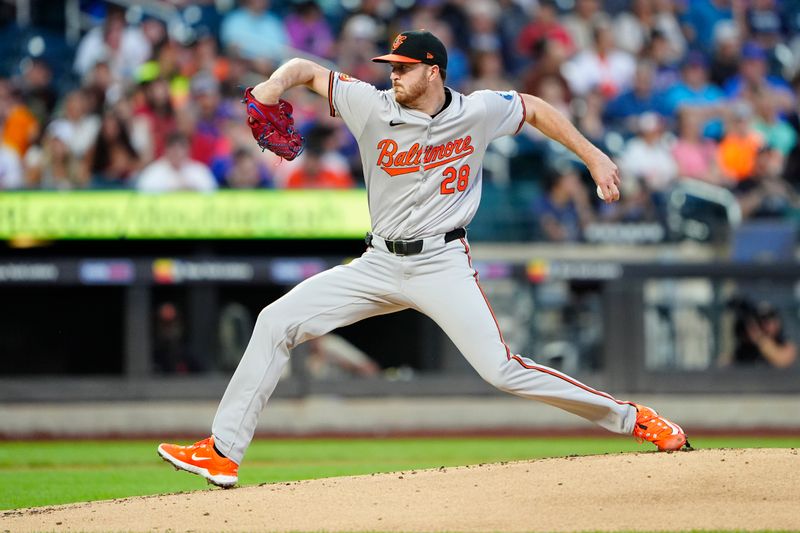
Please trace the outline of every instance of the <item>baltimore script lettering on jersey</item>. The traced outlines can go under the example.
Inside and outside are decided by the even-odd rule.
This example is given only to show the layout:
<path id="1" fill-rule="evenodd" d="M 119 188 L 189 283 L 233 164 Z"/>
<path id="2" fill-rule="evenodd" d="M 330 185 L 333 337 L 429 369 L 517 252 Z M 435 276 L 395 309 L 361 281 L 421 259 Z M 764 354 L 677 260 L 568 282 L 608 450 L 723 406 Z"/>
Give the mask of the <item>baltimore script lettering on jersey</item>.
<path id="1" fill-rule="evenodd" d="M 391 139 L 383 139 L 376 144 L 379 152 L 376 164 L 388 174 L 394 176 L 406 174 L 418 171 L 422 169 L 427 170 L 438 167 L 465 157 L 473 153 L 472 137 L 468 135 L 439 145 L 429 146 L 423 146 L 419 143 L 414 143 L 408 150 L 399 152 L 397 142 Z"/>

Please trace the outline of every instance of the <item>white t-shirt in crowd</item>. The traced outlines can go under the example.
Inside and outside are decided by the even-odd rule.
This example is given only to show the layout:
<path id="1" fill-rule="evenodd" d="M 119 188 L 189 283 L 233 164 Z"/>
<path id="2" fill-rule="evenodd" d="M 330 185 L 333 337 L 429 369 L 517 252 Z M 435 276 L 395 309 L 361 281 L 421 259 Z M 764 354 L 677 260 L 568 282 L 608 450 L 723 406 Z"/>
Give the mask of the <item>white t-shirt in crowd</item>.
<path id="1" fill-rule="evenodd" d="M 5 190 L 21 188 L 23 185 L 23 175 L 21 162 L 17 152 L 13 149 L 5 145 L 0 145 L 0 190 Z"/>
<path id="2" fill-rule="evenodd" d="M 216 182 L 209 168 L 202 163 L 192 160 L 186 160 L 178 170 L 165 159 L 161 158 L 148 165 L 142 170 L 137 183 L 137 189 L 143 192 L 203 191 L 214 191 L 217 187 Z"/>

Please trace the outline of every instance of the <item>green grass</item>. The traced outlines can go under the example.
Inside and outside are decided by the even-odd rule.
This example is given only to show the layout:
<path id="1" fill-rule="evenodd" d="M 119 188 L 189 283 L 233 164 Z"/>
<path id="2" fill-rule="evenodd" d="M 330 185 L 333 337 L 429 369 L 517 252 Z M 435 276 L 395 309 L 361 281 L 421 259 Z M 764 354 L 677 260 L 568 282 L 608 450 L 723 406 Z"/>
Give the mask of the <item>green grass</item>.
<path id="1" fill-rule="evenodd" d="M 240 485 L 360 474 L 551 457 L 636 451 L 648 451 L 652 448 L 621 437 L 581 438 L 448 438 L 257 440 L 251 446 L 240 472 Z M 200 489 L 207 487 L 205 481 L 196 476 L 176 472 L 156 455 L 157 441 L 71 441 L 15 442 L 0 442 L 0 509 L 8 509 Z M 800 437 L 745 437 L 741 438 L 702 437 L 691 439 L 696 448 L 800 447 Z"/>

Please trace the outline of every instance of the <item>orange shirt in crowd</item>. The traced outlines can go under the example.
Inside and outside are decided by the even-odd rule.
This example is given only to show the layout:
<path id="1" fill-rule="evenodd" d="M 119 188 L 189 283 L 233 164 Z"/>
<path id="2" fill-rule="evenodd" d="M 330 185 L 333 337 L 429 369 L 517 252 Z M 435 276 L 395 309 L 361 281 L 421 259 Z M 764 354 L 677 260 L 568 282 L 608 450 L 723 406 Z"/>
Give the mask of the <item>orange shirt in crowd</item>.
<path id="1" fill-rule="evenodd" d="M 38 133 L 39 126 L 36 117 L 24 106 L 20 105 L 16 105 L 10 111 L 3 127 L 2 136 L 3 143 L 15 149 L 21 158 L 23 157 L 29 146 L 35 139 Z"/>
<path id="2" fill-rule="evenodd" d="M 761 135 L 756 132 L 752 132 L 743 137 L 738 135 L 729 134 L 725 136 L 721 142 L 718 149 L 718 159 L 719 165 L 723 173 L 737 181 L 741 181 L 749 177 L 752 173 L 757 155 L 758 151 L 764 142 Z"/>
<path id="3" fill-rule="evenodd" d="M 301 166 L 290 173 L 286 182 L 286 188 L 291 189 L 337 189 L 350 188 L 354 187 L 354 180 L 349 174 L 328 168 L 321 168 L 312 175 L 306 172 L 304 168 Z"/>

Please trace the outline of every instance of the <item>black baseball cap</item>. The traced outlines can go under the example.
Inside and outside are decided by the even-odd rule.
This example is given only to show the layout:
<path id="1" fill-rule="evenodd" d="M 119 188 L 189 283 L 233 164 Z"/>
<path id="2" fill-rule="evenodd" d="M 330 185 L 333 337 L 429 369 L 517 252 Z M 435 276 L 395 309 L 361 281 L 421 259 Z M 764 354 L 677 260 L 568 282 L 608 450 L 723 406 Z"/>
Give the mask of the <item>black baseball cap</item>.
<path id="1" fill-rule="evenodd" d="M 442 42 L 428 30 L 415 30 L 401 33 L 394 40 L 389 54 L 372 58 L 372 61 L 384 63 L 392 62 L 407 63 L 422 63 L 439 66 L 443 70 L 447 69 L 447 51 Z"/>

